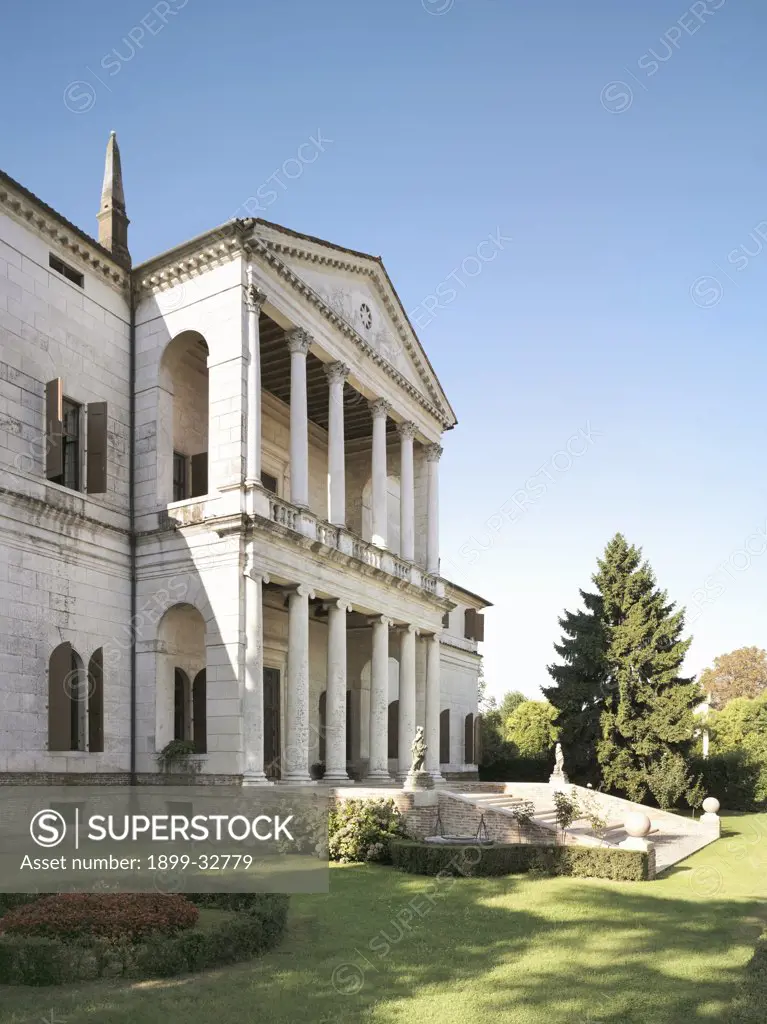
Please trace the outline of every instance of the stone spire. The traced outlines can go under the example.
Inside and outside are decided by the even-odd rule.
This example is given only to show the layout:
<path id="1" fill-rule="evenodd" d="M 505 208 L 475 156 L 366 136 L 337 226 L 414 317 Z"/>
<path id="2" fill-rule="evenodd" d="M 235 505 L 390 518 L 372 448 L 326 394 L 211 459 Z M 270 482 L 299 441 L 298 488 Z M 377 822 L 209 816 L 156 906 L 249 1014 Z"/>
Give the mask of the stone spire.
<path id="1" fill-rule="evenodd" d="M 111 251 L 115 259 L 129 266 L 131 262 L 128 246 L 128 227 L 129 221 L 126 215 L 122 176 L 120 153 L 115 132 L 112 130 L 107 146 L 100 210 L 97 216 L 99 226 L 98 241 L 105 248 Z"/>

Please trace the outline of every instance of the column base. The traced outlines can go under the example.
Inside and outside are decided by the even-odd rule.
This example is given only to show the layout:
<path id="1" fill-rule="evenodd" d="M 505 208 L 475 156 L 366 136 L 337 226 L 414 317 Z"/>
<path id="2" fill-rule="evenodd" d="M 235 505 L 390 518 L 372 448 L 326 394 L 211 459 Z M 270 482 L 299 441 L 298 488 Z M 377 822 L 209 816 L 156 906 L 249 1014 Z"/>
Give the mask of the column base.
<path id="1" fill-rule="evenodd" d="M 365 784 L 377 785 L 384 784 L 390 784 L 395 781 L 387 770 L 377 770 L 370 772 L 364 777 L 363 782 Z"/>
<path id="2" fill-rule="evenodd" d="M 272 780 L 268 779 L 263 772 L 244 772 L 242 779 L 242 787 L 271 786 L 274 784 Z"/>
<path id="3" fill-rule="evenodd" d="M 285 785 L 316 785 L 317 780 L 312 779 L 308 772 L 304 774 L 288 775 L 283 776 L 279 781 L 280 784 Z"/>
<path id="4" fill-rule="evenodd" d="M 336 785 L 348 785 L 351 781 L 346 770 L 332 771 L 327 771 L 327 769 L 320 782 L 329 783 Z"/>

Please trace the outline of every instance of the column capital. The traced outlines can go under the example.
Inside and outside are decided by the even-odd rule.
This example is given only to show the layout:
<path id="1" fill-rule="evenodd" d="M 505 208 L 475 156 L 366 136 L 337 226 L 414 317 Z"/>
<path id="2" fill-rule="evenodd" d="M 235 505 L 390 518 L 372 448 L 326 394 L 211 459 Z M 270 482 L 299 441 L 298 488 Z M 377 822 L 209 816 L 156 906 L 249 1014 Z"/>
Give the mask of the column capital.
<path id="1" fill-rule="evenodd" d="M 302 328 L 295 328 L 288 332 L 286 337 L 288 349 L 292 353 L 297 352 L 303 355 L 307 354 L 309 350 L 311 342 L 311 337 L 307 331 Z"/>
<path id="2" fill-rule="evenodd" d="M 385 615 L 381 614 L 377 615 L 368 616 L 368 624 L 372 626 L 379 623 L 388 628 L 393 625 L 393 620 Z"/>
<path id="3" fill-rule="evenodd" d="M 344 613 L 348 613 L 352 611 L 352 606 L 346 599 L 334 598 L 323 602 L 323 606 L 327 609 L 333 607 Z"/>
<path id="4" fill-rule="evenodd" d="M 309 585 L 301 583 L 303 584 L 288 585 L 282 588 L 287 597 L 294 595 L 301 597 L 306 597 L 310 599 L 314 599 L 316 595 L 313 589 Z"/>
<path id="5" fill-rule="evenodd" d="M 415 423 L 408 421 L 403 421 L 397 425 L 397 431 L 402 439 L 408 438 L 413 439 L 417 432 L 417 427 Z"/>
<path id="6" fill-rule="evenodd" d="M 386 418 L 392 407 L 388 401 L 382 398 L 377 398 L 368 402 L 368 406 L 372 415 L 374 420 L 380 418 Z"/>
<path id="7" fill-rule="evenodd" d="M 324 371 L 328 380 L 331 384 L 337 381 L 343 382 L 347 379 L 351 372 L 350 367 L 341 361 L 336 361 L 324 365 Z"/>
<path id="8" fill-rule="evenodd" d="M 256 582 L 260 582 L 267 585 L 270 581 L 269 573 L 253 565 L 252 561 L 248 558 L 245 565 L 243 573 L 244 576 Z"/>
<path id="9" fill-rule="evenodd" d="M 244 288 L 244 297 L 246 306 L 249 312 L 253 312 L 259 314 L 263 305 L 266 301 L 266 294 L 251 282 Z"/>
<path id="10" fill-rule="evenodd" d="M 436 443 L 425 446 L 425 454 L 427 462 L 438 462 L 443 452 L 443 447 Z"/>
<path id="11" fill-rule="evenodd" d="M 421 631 L 419 627 L 411 623 L 412 624 L 398 624 L 393 626 L 393 630 L 398 633 L 405 633 L 418 635 Z"/>

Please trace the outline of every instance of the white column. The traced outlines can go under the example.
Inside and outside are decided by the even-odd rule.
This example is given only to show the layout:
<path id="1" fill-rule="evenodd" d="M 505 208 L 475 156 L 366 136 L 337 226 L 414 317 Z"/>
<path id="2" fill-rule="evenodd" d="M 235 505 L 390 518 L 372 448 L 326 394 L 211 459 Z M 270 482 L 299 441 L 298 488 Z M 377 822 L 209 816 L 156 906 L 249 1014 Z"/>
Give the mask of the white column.
<path id="1" fill-rule="evenodd" d="M 245 290 L 245 300 L 247 311 L 247 338 L 248 358 L 247 381 L 247 430 L 246 453 L 246 483 L 250 486 L 261 486 L 261 387 L 259 318 L 262 305 L 266 297 L 252 282 L 252 268 L 248 266 L 248 284 Z"/>
<path id="2" fill-rule="evenodd" d="M 415 424 L 408 422 L 403 422 L 398 425 L 398 430 L 401 440 L 400 497 L 400 555 L 404 560 L 414 561 L 414 524 L 415 518 L 414 489 L 413 439 L 416 432 Z"/>
<path id="3" fill-rule="evenodd" d="M 245 573 L 246 660 L 245 665 L 245 685 L 243 699 L 244 757 L 243 786 L 270 785 L 264 773 L 263 692 L 263 639 L 262 582 L 269 582 L 268 576 L 253 568 L 251 551 Z"/>
<path id="4" fill-rule="evenodd" d="M 308 420 L 306 366 L 306 358 L 310 345 L 310 337 L 304 329 L 296 328 L 287 335 L 287 342 L 291 357 L 290 426 L 290 464 L 291 502 L 300 507 L 308 508 L 309 487 L 308 482 Z"/>
<path id="5" fill-rule="evenodd" d="M 442 779 L 439 767 L 440 709 L 440 651 L 439 634 L 426 638 L 426 681 L 425 704 L 425 737 L 427 748 L 425 763 L 425 768 L 437 782 Z"/>
<path id="6" fill-rule="evenodd" d="M 387 415 L 391 408 L 391 404 L 380 398 L 368 403 L 373 419 L 372 462 L 372 542 L 381 547 L 386 547 L 387 541 L 387 470 L 386 427 Z"/>
<path id="7" fill-rule="evenodd" d="M 400 646 L 398 740 L 398 774 L 401 778 L 407 775 L 412 761 L 411 750 L 416 728 L 416 642 L 417 628 L 411 624 L 402 628 L 400 632 Z"/>
<path id="8" fill-rule="evenodd" d="M 296 783 L 310 782 L 309 765 L 309 598 L 315 596 L 306 585 L 302 584 L 291 589 L 289 593 L 287 679 L 286 694 L 286 739 L 281 780 Z"/>
<path id="9" fill-rule="evenodd" d="M 427 573 L 434 574 L 439 574 L 439 477 L 438 472 L 439 462 L 443 449 L 437 444 L 431 444 L 425 448 L 428 474 L 427 481 Z"/>
<path id="10" fill-rule="evenodd" d="M 372 642 L 369 741 L 369 761 L 367 779 L 372 782 L 389 780 L 388 763 L 388 694 L 389 687 L 388 670 L 388 653 L 390 620 L 383 616 L 372 618 Z"/>
<path id="11" fill-rule="evenodd" d="M 344 433 L 344 407 L 343 403 L 344 383 L 350 372 L 350 368 L 341 362 L 334 362 L 325 367 L 329 385 L 328 450 L 328 521 L 335 525 L 345 527 L 345 456 Z"/>
<path id="12" fill-rule="evenodd" d="M 342 783 L 349 782 L 346 766 L 346 706 L 347 684 L 347 650 L 346 617 L 351 608 L 344 600 L 332 600 L 328 605 L 327 672 L 326 709 L 326 759 L 325 780 Z"/>

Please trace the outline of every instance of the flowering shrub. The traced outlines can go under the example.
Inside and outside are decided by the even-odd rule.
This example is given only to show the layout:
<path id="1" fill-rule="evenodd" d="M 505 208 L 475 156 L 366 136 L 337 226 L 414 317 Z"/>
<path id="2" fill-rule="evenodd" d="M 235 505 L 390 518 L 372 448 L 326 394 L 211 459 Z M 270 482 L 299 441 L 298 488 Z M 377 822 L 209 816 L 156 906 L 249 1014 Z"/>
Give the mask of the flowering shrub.
<path id="1" fill-rule="evenodd" d="M 329 859 L 346 862 L 373 861 L 386 862 L 390 861 L 390 843 L 393 838 L 403 835 L 402 817 L 393 800 L 376 799 L 372 800 L 350 800 L 339 802 L 329 813 L 328 837 Z"/>
<path id="2" fill-rule="evenodd" d="M 93 937 L 137 942 L 151 935 L 173 935 L 194 925 L 198 918 L 198 909 L 184 897 L 176 894 L 115 894 L 66 893 L 48 896 L 10 910 L 0 919 L 0 934 L 23 935 L 74 940 Z"/>

